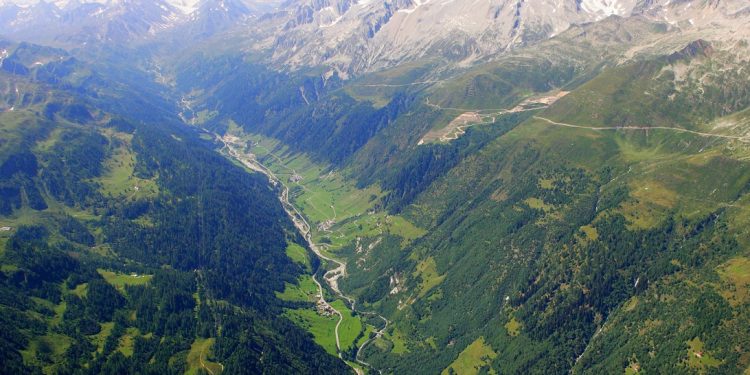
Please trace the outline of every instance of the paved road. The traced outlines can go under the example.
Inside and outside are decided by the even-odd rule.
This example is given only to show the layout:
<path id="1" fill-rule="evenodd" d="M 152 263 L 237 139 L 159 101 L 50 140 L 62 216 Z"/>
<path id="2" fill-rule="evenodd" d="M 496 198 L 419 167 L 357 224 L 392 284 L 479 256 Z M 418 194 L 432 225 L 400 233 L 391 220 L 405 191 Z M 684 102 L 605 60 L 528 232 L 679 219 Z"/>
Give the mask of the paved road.
<path id="1" fill-rule="evenodd" d="M 352 311 L 356 311 L 356 300 L 342 293 L 338 285 L 338 279 L 347 275 L 346 268 L 346 263 L 323 254 L 318 245 L 314 243 L 312 237 L 311 226 L 304 216 L 289 200 L 289 188 L 267 167 L 254 158 L 241 154 L 231 143 L 220 137 L 216 136 L 224 145 L 228 155 L 252 170 L 262 173 L 267 176 L 273 185 L 281 187 L 279 199 L 288 215 L 289 215 L 298 231 L 302 234 L 311 249 L 319 259 L 329 261 L 337 266 L 326 272 L 323 277 L 334 292 L 341 298 L 347 301 L 351 306 Z M 313 273 L 312 278 L 319 290 L 319 302 L 339 316 L 335 329 L 335 336 L 339 357 L 342 359 L 339 329 L 343 319 L 342 313 L 334 308 L 325 299 L 322 285 Z M 377 316 L 385 322 L 384 327 L 375 332 L 375 337 L 381 337 L 387 328 L 389 323 L 386 318 L 376 313 L 359 311 L 360 314 Z M 355 358 L 357 362 L 381 373 L 370 364 L 359 359 L 360 353 L 373 339 L 368 339 L 358 348 Z M 360 374 L 361 370 L 353 366 L 354 371 Z"/>

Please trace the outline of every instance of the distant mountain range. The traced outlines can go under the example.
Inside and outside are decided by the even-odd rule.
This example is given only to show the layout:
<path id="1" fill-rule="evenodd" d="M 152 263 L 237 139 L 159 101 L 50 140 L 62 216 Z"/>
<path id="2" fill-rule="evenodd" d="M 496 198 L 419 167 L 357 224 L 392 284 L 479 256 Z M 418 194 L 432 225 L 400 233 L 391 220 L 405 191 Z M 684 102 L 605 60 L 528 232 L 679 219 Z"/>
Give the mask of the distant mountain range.
<path id="1" fill-rule="evenodd" d="M 22 1 L 7 1 L 0 5 L 0 27 L 4 36 L 22 40 L 62 44 L 72 46 L 95 42 L 126 43 L 152 39 L 182 27 L 193 31 L 186 36 L 205 35 L 215 33 L 255 13 L 262 13 L 273 8 L 274 2 L 259 2 L 247 3 L 241 0 L 126 0 L 92 1 L 65 0 L 52 2 Z"/>
<path id="2" fill-rule="evenodd" d="M 571 26 L 600 21 L 607 17 L 639 17 L 682 31 L 711 29 L 711 34 L 717 39 L 725 38 L 746 27 L 750 18 L 750 4 L 743 0 L 501 0 L 471 3 L 461 0 L 390 0 L 386 1 L 326 0 L 279 1 L 221 0 L 128 0 L 93 1 L 65 0 L 51 2 L 26 0 L 6 1 L 0 7 L 0 28 L 8 38 L 75 46 L 95 42 L 133 43 L 169 38 L 195 41 L 226 32 L 230 34 L 236 49 L 263 54 L 268 62 L 292 69 L 322 65 L 333 68 L 342 76 L 391 67 L 409 61 L 434 59 L 462 67 L 489 60 L 505 51 L 545 40 L 560 34 Z"/>

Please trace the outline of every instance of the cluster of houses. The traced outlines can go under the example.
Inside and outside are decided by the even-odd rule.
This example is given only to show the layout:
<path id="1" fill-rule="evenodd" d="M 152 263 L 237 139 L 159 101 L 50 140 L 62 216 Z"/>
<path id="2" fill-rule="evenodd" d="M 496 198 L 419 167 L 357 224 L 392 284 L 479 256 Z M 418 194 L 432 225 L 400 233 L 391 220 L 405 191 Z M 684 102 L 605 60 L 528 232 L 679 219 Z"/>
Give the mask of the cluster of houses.
<path id="1" fill-rule="evenodd" d="M 322 231 L 330 231 L 330 230 L 336 222 L 335 220 L 330 219 L 320 223 L 317 225 L 318 231 L 324 232 Z"/>
<path id="2" fill-rule="evenodd" d="M 321 298 L 320 298 L 316 304 L 316 310 L 318 314 L 322 316 L 327 317 L 331 316 L 335 314 L 335 310 L 327 303 Z"/>

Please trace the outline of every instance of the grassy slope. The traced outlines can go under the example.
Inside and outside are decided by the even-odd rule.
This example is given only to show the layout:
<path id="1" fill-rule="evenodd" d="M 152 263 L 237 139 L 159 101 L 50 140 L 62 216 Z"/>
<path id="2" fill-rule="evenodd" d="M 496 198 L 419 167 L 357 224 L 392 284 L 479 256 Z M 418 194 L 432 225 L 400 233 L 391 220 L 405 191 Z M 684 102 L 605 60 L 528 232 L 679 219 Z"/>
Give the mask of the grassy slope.
<path id="1" fill-rule="evenodd" d="M 460 375 L 473 375 L 478 374 L 481 368 L 489 365 L 489 364 L 497 355 L 489 345 L 488 346 L 483 337 L 480 337 L 461 352 L 458 357 L 447 369 L 442 372 L 443 375 L 451 373 L 451 372 Z"/>
<path id="2" fill-rule="evenodd" d="M 377 303 L 396 316 L 395 326 L 408 326 L 399 347 L 419 348 L 428 339 L 443 350 L 446 337 L 434 339 L 431 331 L 462 326 L 456 336 L 487 332 L 493 346 L 506 346 L 493 365 L 508 368 L 550 348 L 524 333 L 525 323 L 511 314 L 486 319 L 472 319 L 473 309 L 498 308 L 505 296 L 514 293 L 534 269 L 535 252 L 544 252 L 544 262 L 565 262 L 558 258 L 568 245 L 551 238 L 538 238 L 545 243 L 504 241 L 504 226 L 511 220 L 510 211 L 497 208 L 508 203 L 515 212 L 535 212 L 529 225 L 540 226 L 564 224 L 586 200 L 599 195 L 604 201 L 626 190 L 625 199 L 572 229 L 579 246 L 601 242 L 596 225 L 618 214 L 625 217 L 628 230 L 641 231 L 660 227 L 668 218 L 701 219 L 720 207 L 726 209 L 728 223 L 739 240 L 743 240 L 748 207 L 744 189 L 750 179 L 745 146 L 739 142 L 708 138 L 666 130 L 601 132 L 591 130 L 554 127 L 543 121 L 532 119 L 468 159 L 435 184 L 405 213 L 404 217 L 419 217 L 420 223 L 439 226 L 426 235 L 421 229 L 412 237 L 421 239 L 418 244 L 402 241 L 398 246 L 407 256 L 394 249 L 394 259 L 405 260 L 406 292 Z M 658 62 L 615 68 L 582 86 L 541 115 L 559 121 L 590 126 L 636 125 L 677 126 L 706 130 L 706 124 L 684 122 L 701 118 L 705 113 L 690 113 L 675 120 L 674 114 L 680 107 L 663 105 L 642 94 L 646 90 L 663 97 L 670 75 L 659 75 L 665 63 Z M 431 102 L 492 108 L 510 105 L 532 92 L 524 87 L 501 99 L 496 94 L 513 82 L 504 82 L 505 71 L 486 68 L 431 91 Z M 336 194 L 340 188 L 317 180 L 327 170 L 304 167 L 309 162 L 298 156 L 280 156 L 284 168 L 272 165 L 279 174 L 299 172 L 304 181 L 294 197 L 316 224 L 335 217 L 330 203 L 347 202 Z M 379 213 L 360 219 L 344 205 L 336 208 L 337 224 L 331 233 L 317 233 L 315 238 L 330 240 L 332 249 L 344 249 L 359 237 L 376 237 L 383 232 L 383 218 Z M 579 169 L 585 176 L 585 188 L 575 193 L 574 203 L 557 202 L 548 197 L 558 186 L 572 185 L 578 177 L 571 169 Z M 539 192 L 518 199 L 513 184 L 523 184 L 536 172 Z M 377 90 L 363 87 L 351 89 L 365 98 L 383 94 Z M 742 285 L 726 274 L 732 263 L 721 267 L 722 278 L 729 284 Z M 376 346 L 397 355 L 396 345 L 382 345 L 379 339 Z M 283 155 L 283 147 L 275 143 L 265 148 L 280 150 Z M 644 301 L 629 305 L 634 312 Z M 473 96 L 472 91 L 491 94 Z M 413 358 L 430 354 L 419 352 Z M 366 262 L 373 258 L 354 258 Z M 407 226 L 395 225 L 399 230 Z"/>
<path id="3" fill-rule="evenodd" d="M 316 343 L 320 345 L 329 353 L 333 355 L 337 354 L 335 335 L 335 327 L 338 320 L 338 316 L 321 316 L 314 309 L 307 308 L 293 310 L 289 309 L 285 311 L 284 315 L 297 325 L 306 330 L 312 334 Z"/>
<path id="4" fill-rule="evenodd" d="M 672 215 L 688 218 L 702 217 L 717 209 L 725 209 L 729 226 L 743 218 L 747 209 L 745 189 L 750 177 L 747 163 L 742 161 L 749 149 L 739 141 L 724 141 L 695 136 L 675 134 L 668 131 L 624 131 L 617 134 L 602 134 L 570 129 L 538 129 L 538 134 L 551 133 L 553 137 L 539 137 L 535 139 L 557 139 L 559 144 L 568 139 L 572 148 L 589 137 L 597 137 L 599 145 L 610 143 L 617 152 L 613 155 L 605 151 L 589 153 L 585 158 L 565 151 L 566 160 L 590 168 L 598 162 L 619 168 L 618 178 L 602 186 L 602 191 L 612 190 L 618 186 L 626 186 L 630 192 L 630 198 L 621 203 L 612 213 L 625 215 L 631 229 L 654 228 Z M 680 308 L 667 313 L 659 304 L 670 301 L 650 298 L 648 302 L 643 301 L 635 307 L 629 306 L 630 313 L 624 311 L 617 313 L 611 328 L 593 346 L 592 351 L 597 349 L 608 336 L 626 328 L 618 325 L 632 323 L 631 319 L 641 320 L 645 311 L 668 321 L 667 314 L 674 314 L 672 320 L 690 313 Z M 677 279 L 692 279 L 702 285 L 712 273 L 709 269 L 680 272 Z M 673 295 L 687 303 L 694 298 L 699 289 L 687 288 Z M 655 288 L 664 292 L 676 289 L 675 278 Z M 680 323 L 670 322 L 669 327 L 683 333 L 685 327 L 676 328 Z M 744 231 L 734 230 L 734 234 L 741 242 L 745 235 Z M 723 286 L 712 285 L 717 292 L 730 293 Z M 601 148 L 586 144 L 581 150 L 596 150 Z M 724 270 L 732 269 L 731 260 Z M 660 334 L 666 333 L 669 328 L 664 327 Z M 565 121 L 585 121 L 573 118 Z M 695 356 L 689 362 L 695 362 Z M 637 342 L 641 339 L 631 338 Z M 537 123 L 537 127 L 545 126 Z"/>
<path id="5" fill-rule="evenodd" d="M 296 174 L 303 178 L 297 183 L 290 183 L 294 202 L 312 222 L 319 223 L 329 220 L 342 221 L 365 212 L 372 207 L 376 198 L 381 194 L 375 186 L 364 190 L 358 189 L 339 172 L 330 170 L 323 164 L 315 163 L 308 157 L 302 154 L 291 154 L 277 141 L 257 135 L 253 135 L 243 138 L 254 144 L 248 151 L 255 155 L 281 179 L 288 182 Z"/>
<path id="6" fill-rule="evenodd" d="M 289 243 L 286 249 L 286 253 L 289 258 L 298 263 L 304 266 L 308 272 L 312 272 L 312 269 L 310 257 L 306 249 L 299 245 L 294 243 Z"/>
<path id="7" fill-rule="evenodd" d="M 143 179 L 136 177 L 134 172 L 135 162 L 135 154 L 131 151 L 130 144 L 133 135 L 114 132 L 110 132 L 110 139 L 115 139 L 123 143 L 115 149 L 111 157 L 106 161 L 106 174 L 99 179 L 101 186 L 101 192 L 106 195 L 116 196 L 124 196 L 130 199 L 135 199 L 153 197 L 159 194 L 155 179 Z"/>
<path id="8" fill-rule="evenodd" d="M 115 272 L 99 269 L 98 272 L 107 282 L 111 284 L 117 289 L 121 291 L 124 291 L 125 286 L 132 285 L 143 285 L 149 282 L 153 276 L 151 275 L 127 274 Z"/>
<path id="9" fill-rule="evenodd" d="M 188 368 L 185 374 L 199 374 L 203 371 L 209 371 L 214 374 L 218 374 L 222 372 L 223 367 L 219 364 L 210 360 L 211 356 L 211 348 L 216 340 L 212 338 L 207 339 L 196 339 L 193 343 L 187 356 Z"/>
<path id="10" fill-rule="evenodd" d="M 556 127 L 539 120 L 530 120 L 471 156 L 432 185 L 401 217 L 420 224 L 427 232 L 379 213 L 366 215 L 384 194 L 378 188 L 355 189 L 344 171 L 334 171 L 303 156 L 288 153 L 286 148 L 273 140 L 251 137 L 257 143 L 249 149 L 284 180 L 298 173 L 303 181 L 292 183 L 292 198 L 314 225 L 333 219 L 331 228 L 314 232 L 316 242 L 327 243 L 327 251 L 348 259 L 351 280 L 366 272 L 379 273 L 378 287 L 385 290 L 383 298 L 371 305 L 389 313 L 397 328 L 388 333 L 394 344 L 375 343 L 387 353 L 376 359 L 386 366 L 412 365 L 423 370 L 440 370 L 450 363 L 479 336 L 499 352 L 492 365 L 508 372 L 522 372 L 535 363 L 542 370 L 557 345 L 528 320 L 560 319 L 557 308 L 593 293 L 584 276 L 598 273 L 585 258 L 601 262 L 618 260 L 594 258 L 591 247 L 607 248 L 609 236 L 606 226 L 622 215 L 626 224 L 616 230 L 643 237 L 671 220 L 702 220 L 718 209 L 733 236 L 747 247 L 748 199 L 745 189 L 750 177 L 744 144 L 661 130 L 604 132 Z M 622 22 L 613 17 L 600 25 L 575 27 L 542 47 L 471 71 L 454 80 L 437 84 L 421 94 L 446 107 L 507 108 L 530 94 L 558 88 L 570 89 L 574 92 L 540 115 L 559 121 L 590 126 L 653 125 L 708 130 L 704 120 L 717 113 L 713 110 L 691 111 L 706 104 L 695 99 L 691 85 L 676 95 L 671 85 L 678 70 L 666 66 L 665 61 L 647 61 L 605 69 L 610 57 L 648 33 L 665 34 L 664 25 L 648 25 L 642 20 Z M 374 138 L 356 156 L 367 173 L 392 166 L 383 162 L 397 150 L 409 154 L 423 129 L 444 124 L 453 117 L 420 107 Z M 674 280 L 654 281 L 653 294 L 627 298 L 628 308 L 615 311 L 609 324 L 618 325 L 617 313 L 642 315 L 626 317 L 614 332 L 621 333 L 646 313 L 641 307 L 663 303 L 657 295 L 672 294 L 679 286 L 669 284 L 703 278 L 695 275 L 705 271 L 705 285 L 687 289 L 683 300 L 693 302 L 695 293 L 721 279 L 730 286 L 741 280 L 727 274 L 735 266 L 723 255 L 717 255 L 704 267 L 682 265 Z M 405 83 L 424 75 L 422 66 L 411 66 L 367 78 L 346 89 L 354 97 L 383 105 L 397 90 L 367 86 L 374 83 Z M 588 326 L 574 332 L 571 348 L 559 371 L 567 371 L 592 334 L 608 318 L 600 311 L 579 319 Z M 633 356 L 606 349 L 618 373 Z M 539 317 L 523 313 L 525 299 L 537 292 Z M 376 283 L 342 281 L 343 286 L 355 285 L 357 294 L 376 287 Z M 305 294 L 289 284 L 284 294 L 290 299 L 305 299 Z M 622 269 L 623 279 L 632 277 L 636 271 Z M 388 294 L 395 281 L 401 287 L 399 293 Z M 603 75 L 581 85 L 604 68 Z M 723 264 L 720 277 L 712 270 Z M 675 103 L 664 101 L 674 93 Z M 689 311 L 674 311 L 686 317 Z"/>
<path id="11" fill-rule="evenodd" d="M 363 324 L 359 317 L 353 315 L 350 309 L 346 306 L 342 300 L 336 300 L 330 304 L 336 309 L 342 313 L 343 319 L 339 327 L 340 342 L 343 349 L 346 349 L 350 347 L 354 344 L 357 337 L 363 330 Z"/>
<path id="12" fill-rule="evenodd" d="M 509 235 L 517 242 L 504 241 L 502 233 L 512 211 L 500 210 L 499 206 L 511 204 L 516 213 L 535 211 L 528 226 L 558 226 L 569 220 L 577 204 L 557 202 L 549 197 L 556 184 L 571 185 L 577 177 L 569 172 L 571 168 L 581 169 L 587 180 L 585 189 L 572 195 L 574 202 L 590 199 L 593 208 L 599 195 L 602 204 L 625 191 L 625 197 L 613 207 L 604 208 L 573 232 L 579 247 L 602 241 L 595 225 L 617 215 L 624 216 L 628 229 L 635 232 L 658 228 L 673 217 L 697 221 L 720 209 L 732 236 L 747 250 L 747 229 L 748 198 L 746 188 L 750 178 L 750 170 L 746 158 L 750 149 L 742 142 L 660 130 L 601 131 L 556 127 L 539 120 L 529 120 L 450 171 L 448 175 L 431 186 L 405 214 L 435 225 L 419 245 L 405 248 L 415 262 L 400 269 L 412 275 L 412 288 L 381 302 L 388 307 L 388 299 L 407 302 L 394 311 L 395 326 L 410 327 L 407 334 L 412 348 L 417 348 L 430 335 L 443 329 L 463 327 L 454 337 L 484 331 L 494 347 L 507 347 L 493 364 L 507 371 L 547 349 L 544 342 L 530 342 L 522 320 L 484 316 L 476 319 L 476 310 L 499 308 L 503 297 L 517 292 L 518 285 L 527 281 L 514 278 L 514 274 L 533 279 L 534 267 L 549 267 L 532 263 L 536 252 L 543 252 L 547 264 L 566 262 L 563 254 L 569 244 L 555 242 L 555 238 L 540 238 L 541 244 L 522 239 L 518 233 Z M 660 112 L 654 110 L 660 103 L 644 104 L 643 100 L 653 101 L 638 93 L 669 84 L 668 75 L 652 81 L 648 74 L 658 75 L 664 64 L 660 62 L 616 69 L 584 85 L 540 115 L 568 123 L 599 126 L 630 123 L 688 127 L 712 132 L 711 124 L 675 122 L 669 118 L 670 105 Z M 705 267 L 685 268 L 675 277 L 679 280 L 699 280 L 698 287 L 675 293 L 674 279 L 653 285 L 653 293 L 667 293 L 692 302 L 701 288 L 709 287 L 725 296 L 736 307 L 745 299 L 743 258 L 733 258 L 717 268 L 724 285 L 707 281 L 718 274 L 712 269 L 728 259 L 719 256 Z M 663 319 L 671 314 L 659 304 L 666 302 L 649 297 L 629 304 L 628 308 L 613 314 L 611 335 L 600 335 L 600 340 L 628 328 L 622 326 L 639 320 L 647 310 Z M 537 193 L 520 198 L 514 185 L 524 184 L 535 179 Z M 746 118 L 733 115 L 725 119 L 715 119 L 717 123 L 743 124 Z M 608 361 L 615 362 L 632 354 L 610 351 Z M 682 120 L 704 118 L 706 112 L 689 112 Z M 518 338 L 509 339 L 498 333 L 498 324 Z M 738 134 L 739 129 L 730 127 L 716 130 L 723 134 Z M 692 312 L 677 308 L 671 313 L 688 317 Z M 437 337 L 438 348 L 447 343 L 444 338 Z M 429 356 L 429 350 L 409 358 Z M 669 357 L 675 366 L 682 360 Z M 732 324 L 738 324 L 745 318 L 737 317 Z M 380 349 L 394 351 L 387 346 L 380 345 Z M 645 76 L 631 79 L 636 72 Z M 479 292 L 492 290 L 491 296 Z M 679 332 L 685 327 L 672 327 Z"/>
<path id="13" fill-rule="evenodd" d="M 315 302 L 317 298 L 319 291 L 317 286 L 312 279 L 311 276 L 304 275 L 299 278 L 296 285 L 287 283 L 285 288 L 282 293 L 277 292 L 276 294 L 279 299 L 286 301 Z"/>

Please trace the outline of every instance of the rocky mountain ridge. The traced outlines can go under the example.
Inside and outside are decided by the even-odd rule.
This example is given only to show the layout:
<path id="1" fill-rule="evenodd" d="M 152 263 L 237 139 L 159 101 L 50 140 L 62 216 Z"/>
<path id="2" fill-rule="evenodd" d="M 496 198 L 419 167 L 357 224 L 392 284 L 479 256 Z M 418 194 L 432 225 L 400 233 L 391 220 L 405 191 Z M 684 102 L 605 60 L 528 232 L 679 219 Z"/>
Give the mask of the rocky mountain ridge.
<path id="1" fill-rule="evenodd" d="M 744 0 L 525 0 L 496 0 L 485 2 L 462 0 L 390 0 L 382 2 L 367 0 L 298 0 L 285 2 L 237 0 L 154 0 L 66 1 L 44 2 L 16 0 L 0 3 L 0 28 L 8 38 L 79 46 L 89 43 L 109 43 L 157 42 L 163 38 L 199 40 L 213 37 L 226 43 L 227 32 L 236 50 L 266 58 L 265 62 L 286 70 L 295 70 L 323 65 L 344 78 L 416 61 L 431 61 L 460 68 L 491 60 L 504 52 L 555 37 L 572 26 L 601 21 L 608 17 L 640 17 L 681 33 L 710 34 L 708 38 L 720 41 L 735 39 L 746 30 L 750 14 L 750 6 Z M 54 41 L 44 40 L 50 35 L 55 35 Z"/>
<path id="2" fill-rule="evenodd" d="M 730 38 L 749 19 L 750 7 L 746 2 L 697 0 L 676 1 L 592 0 L 549 0 L 472 2 L 449 0 L 397 0 L 384 2 L 341 0 L 335 1 L 315 0 L 289 3 L 281 9 L 234 29 L 234 35 L 247 38 L 252 50 L 268 52 L 270 61 L 293 70 L 305 67 L 322 65 L 332 67 L 343 77 L 364 72 L 379 70 L 418 60 L 432 59 L 463 67 L 486 61 L 509 50 L 540 42 L 560 34 L 572 26 L 601 21 L 608 17 L 640 17 L 682 32 L 710 30 L 718 40 Z"/>

